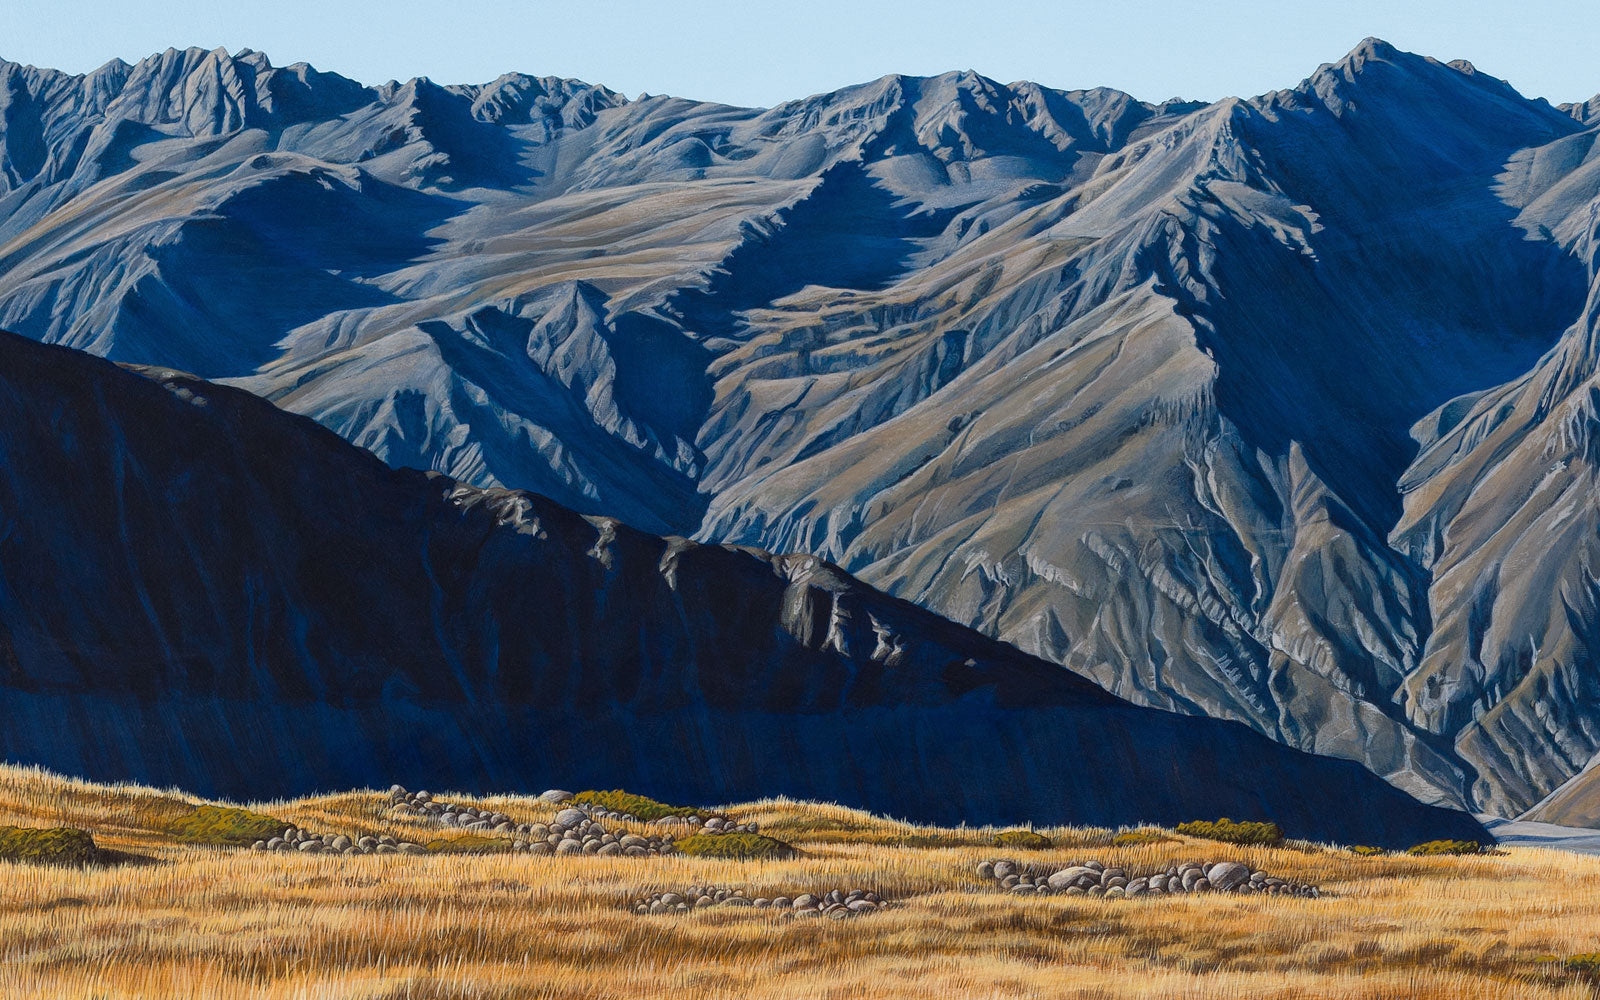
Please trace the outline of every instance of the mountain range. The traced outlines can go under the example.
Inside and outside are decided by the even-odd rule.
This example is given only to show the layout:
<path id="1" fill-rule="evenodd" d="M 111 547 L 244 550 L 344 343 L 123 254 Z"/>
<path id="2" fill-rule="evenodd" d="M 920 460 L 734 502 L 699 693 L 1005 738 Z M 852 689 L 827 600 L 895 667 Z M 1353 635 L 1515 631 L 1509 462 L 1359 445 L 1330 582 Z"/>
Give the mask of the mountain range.
<path id="1" fill-rule="evenodd" d="M 77 76 L 0 62 L 0 328 L 120 361 L 180 370 L 260 395 L 399 466 L 434 471 L 464 489 L 529 491 L 584 516 L 613 518 L 641 532 L 818 558 L 884 592 L 1006 641 L 1135 704 L 1239 722 L 1298 750 L 1354 760 L 1426 803 L 1555 821 L 1600 814 L 1600 677 L 1593 668 L 1600 606 L 1593 472 L 1600 407 L 1600 101 L 1552 107 L 1460 62 L 1440 63 L 1371 39 L 1293 88 L 1245 100 L 1149 104 L 1112 90 L 1064 91 L 961 73 L 894 77 L 765 109 L 736 108 L 512 73 L 484 86 L 364 85 L 302 65 L 277 69 L 259 52 L 175 51 Z"/>

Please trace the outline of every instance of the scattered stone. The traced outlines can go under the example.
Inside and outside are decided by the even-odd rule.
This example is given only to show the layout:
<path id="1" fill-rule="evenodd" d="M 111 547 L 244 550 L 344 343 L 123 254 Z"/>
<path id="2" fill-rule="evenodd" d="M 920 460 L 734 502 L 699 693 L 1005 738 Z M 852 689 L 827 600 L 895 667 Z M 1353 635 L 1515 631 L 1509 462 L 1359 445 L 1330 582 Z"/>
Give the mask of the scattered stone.
<path id="1" fill-rule="evenodd" d="M 826 916 L 833 919 L 844 919 L 873 912 L 891 905 L 875 893 L 853 890 L 834 889 L 822 894 L 802 893 L 796 896 L 751 897 L 741 888 L 709 886 L 691 886 L 681 892 L 666 891 L 638 897 L 630 901 L 629 906 L 636 914 L 645 915 L 686 912 L 699 909 L 753 908 L 773 911 L 787 918 Z"/>

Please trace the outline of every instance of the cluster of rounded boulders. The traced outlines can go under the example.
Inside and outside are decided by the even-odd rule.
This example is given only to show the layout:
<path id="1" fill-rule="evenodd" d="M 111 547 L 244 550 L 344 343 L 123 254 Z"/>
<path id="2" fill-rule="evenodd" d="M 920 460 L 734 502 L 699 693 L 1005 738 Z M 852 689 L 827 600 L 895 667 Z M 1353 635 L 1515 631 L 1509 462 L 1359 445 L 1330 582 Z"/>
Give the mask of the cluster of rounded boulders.
<path id="1" fill-rule="evenodd" d="M 531 849 L 537 854 L 536 844 L 550 836 L 553 827 L 539 824 L 516 824 L 506 814 L 478 808 L 462 803 L 450 803 L 436 799 L 426 790 L 411 792 L 396 783 L 389 790 L 392 815 L 428 819 L 448 827 L 455 827 L 483 834 L 495 834 L 515 838 L 523 844 L 517 850 Z M 566 804 L 590 819 L 611 822 L 646 823 L 635 815 L 577 801 L 571 792 L 552 788 L 540 794 L 537 801 L 547 804 Z M 756 823 L 737 824 L 720 815 L 704 818 L 698 815 L 672 816 L 647 821 L 657 825 L 690 827 L 704 833 L 758 832 Z M 670 843 L 672 837 L 662 838 L 631 838 L 645 841 L 644 849 L 660 854 L 663 842 Z M 570 830 L 574 823 L 564 822 L 557 818 Z M 560 837 L 551 846 L 559 846 Z"/>
<path id="2" fill-rule="evenodd" d="M 745 832 L 750 833 L 759 833 L 758 825 L 753 822 L 739 824 L 725 817 L 717 816 L 704 817 L 692 815 L 662 817 L 651 822 L 659 825 L 680 826 L 693 829 L 694 833 L 716 834 Z"/>
<path id="3" fill-rule="evenodd" d="M 429 853 L 420 845 L 386 836 L 377 837 L 363 836 L 353 839 L 349 836 L 330 834 L 316 834 L 289 826 L 281 835 L 265 840 L 257 840 L 250 847 L 256 851 L 294 851 L 302 853 L 335 854 L 348 856 L 378 854 L 400 854 L 417 855 Z"/>
<path id="4" fill-rule="evenodd" d="M 645 837 L 629 834 L 615 834 L 596 822 L 589 807 L 574 803 L 561 811 L 551 823 L 514 823 L 506 814 L 459 803 L 438 801 L 426 789 L 411 793 L 398 784 L 390 788 L 391 810 L 395 815 L 429 817 L 442 825 L 509 839 L 513 851 L 539 855 L 584 853 L 601 855 L 656 856 L 672 852 L 673 837 Z M 551 804 L 572 803 L 572 793 L 550 789 L 539 796 L 541 802 Z"/>
<path id="5" fill-rule="evenodd" d="M 619 834 L 611 832 L 581 809 L 570 807 L 560 811 L 550 823 L 525 824 L 516 828 L 513 850 L 542 855 L 559 854 L 590 854 L 602 856 L 621 855 L 631 857 L 659 856 L 675 852 L 674 841 L 670 834 L 657 838 L 625 833 Z"/>
<path id="6" fill-rule="evenodd" d="M 449 803 L 435 800 L 429 792 L 423 790 L 413 793 L 398 785 L 393 785 L 390 790 L 391 810 L 393 815 L 429 818 L 444 826 L 460 828 L 486 834 L 491 833 L 507 834 L 519 832 L 506 814 L 476 808 L 470 805 Z"/>
<path id="7" fill-rule="evenodd" d="M 699 828 L 694 832 L 707 833 L 729 833 L 740 832 L 759 833 L 756 823 L 737 824 L 723 816 L 703 817 L 697 814 L 671 815 L 645 821 L 630 813 L 616 811 L 600 806 L 575 802 L 576 807 L 582 809 L 595 819 L 615 822 L 646 823 L 657 825 Z"/>
<path id="8" fill-rule="evenodd" d="M 743 889 L 711 886 L 692 886 L 682 892 L 672 891 L 660 892 L 634 899 L 631 904 L 633 911 L 640 915 L 686 912 L 699 909 L 748 907 L 775 911 L 787 917 L 827 917 L 833 919 L 844 919 L 876 911 L 892 904 L 875 893 L 858 889 L 846 890 L 834 889 L 820 894 L 803 893 L 796 896 L 748 897 Z"/>
<path id="9" fill-rule="evenodd" d="M 1316 898 L 1321 894 L 1316 886 L 1285 881 L 1251 869 L 1241 862 L 1186 863 L 1149 874 L 1138 875 L 1120 867 L 1107 867 L 1098 861 L 1087 861 L 1062 868 L 1045 868 L 1022 864 L 1010 859 L 981 861 L 976 870 L 980 877 L 996 882 L 1000 888 L 1015 894 L 1072 895 L 1111 898 L 1135 898 L 1145 896 L 1178 895 L 1209 892 L 1256 893 Z"/>

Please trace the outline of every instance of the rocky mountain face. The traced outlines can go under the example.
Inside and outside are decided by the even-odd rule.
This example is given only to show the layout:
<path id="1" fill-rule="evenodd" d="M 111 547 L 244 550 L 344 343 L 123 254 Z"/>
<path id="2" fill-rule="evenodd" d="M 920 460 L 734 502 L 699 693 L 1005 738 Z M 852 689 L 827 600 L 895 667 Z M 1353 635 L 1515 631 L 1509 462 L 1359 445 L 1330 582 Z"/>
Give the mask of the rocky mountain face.
<path id="1" fill-rule="evenodd" d="M 434 470 L 473 486 L 522 488 L 650 532 L 811 554 L 900 597 L 1020 646 L 1139 704 L 1238 721 L 1297 749 L 1353 759 L 1426 801 L 1517 815 L 1579 775 L 1600 747 L 1600 694 L 1593 679 L 1595 513 L 1589 458 L 1600 184 L 1593 103 L 1552 108 L 1461 62 L 1440 63 L 1370 40 L 1291 90 L 1213 104 L 1147 104 L 1112 90 L 1062 91 L 965 73 L 885 79 L 767 109 L 732 108 L 514 74 L 486 86 L 444 87 L 423 79 L 368 88 L 303 66 L 275 69 L 259 53 L 173 52 L 79 77 L 0 65 L 0 326 L 128 362 L 173 366 L 250 389 L 399 465 Z"/>
<path id="2" fill-rule="evenodd" d="M 97 357 L 0 334 L 0 685 L 6 705 L 0 736 L 4 757 L 103 778 L 134 778 L 252 799 L 384 781 L 399 771 L 444 787 L 534 787 L 554 774 L 581 785 L 627 784 L 691 802 L 785 794 L 842 801 L 941 822 L 1164 822 L 1220 814 L 1273 816 L 1300 836 L 1400 845 L 1432 837 L 1488 837 L 1470 816 L 1419 803 L 1352 764 L 1285 749 L 1241 725 L 1130 706 L 1063 669 L 861 584 L 822 560 L 646 535 L 613 519 L 585 517 L 532 493 L 473 487 L 435 473 L 393 469 L 316 424 L 243 392 L 163 369 L 125 370 Z"/>

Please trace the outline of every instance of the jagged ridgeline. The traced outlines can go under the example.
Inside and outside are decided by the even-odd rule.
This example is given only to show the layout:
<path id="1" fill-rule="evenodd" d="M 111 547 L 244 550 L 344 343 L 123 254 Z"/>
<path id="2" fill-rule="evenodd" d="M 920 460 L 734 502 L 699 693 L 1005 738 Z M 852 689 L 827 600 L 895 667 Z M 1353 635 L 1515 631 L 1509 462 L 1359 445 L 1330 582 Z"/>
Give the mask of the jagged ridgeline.
<path id="1" fill-rule="evenodd" d="M 643 531 L 822 556 L 875 587 L 1038 654 L 1134 702 L 1237 721 L 1293 747 L 1355 760 L 1426 801 L 1514 814 L 1536 806 L 1550 820 L 1600 814 L 1583 770 L 1600 744 L 1595 507 L 1597 102 L 1553 108 L 1463 64 L 1437 62 L 1370 40 L 1289 91 L 1204 105 L 991 81 L 971 73 L 886 79 L 761 110 L 620 94 L 576 81 L 509 75 L 485 86 L 365 85 L 250 53 L 177 51 L 79 76 L 0 63 L 0 326 L 123 361 L 172 366 L 248 388 L 401 466 L 435 470 L 471 486 L 530 489 L 582 514 L 612 516 Z M 816 675 L 778 673 L 762 680 L 822 698 Z M 297 697 L 322 697 L 321 681 L 276 679 Z M 272 670 L 247 659 L 228 668 L 266 683 Z M 796 618 L 825 639 L 836 626 L 809 611 Z M 425 684 L 446 684 L 460 670 L 447 658 Z M 856 657 L 878 642 L 858 616 Z M 304 646 L 310 633 L 289 627 L 276 642 Z"/>

